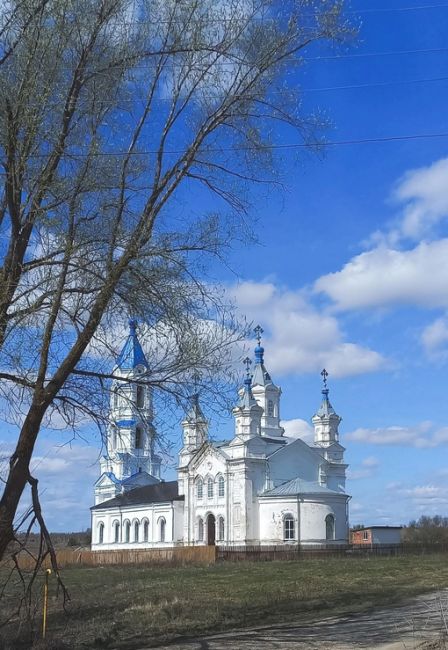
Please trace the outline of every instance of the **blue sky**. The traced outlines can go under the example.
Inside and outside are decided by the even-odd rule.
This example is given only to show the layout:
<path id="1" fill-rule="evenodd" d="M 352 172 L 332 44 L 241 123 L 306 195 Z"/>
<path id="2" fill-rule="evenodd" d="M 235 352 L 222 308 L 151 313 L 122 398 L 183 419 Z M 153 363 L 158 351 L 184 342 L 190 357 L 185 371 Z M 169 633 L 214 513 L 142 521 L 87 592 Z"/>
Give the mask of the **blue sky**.
<path id="1" fill-rule="evenodd" d="M 341 439 L 350 468 L 347 491 L 352 495 L 351 523 L 402 524 L 422 514 L 448 514 L 448 409 L 445 389 L 448 355 L 448 136 L 329 146 L 320 158 L 299 150 L 285 152 L 286 181 L 284 190 L 254 197 L 254 225 L 260 243 L 249 248 L 235 246 L 230 255 L 229 268 L 215 271 L 234 296 L 240 313 L 260 323 L 265 330 L 266 364 L 283 391 L 282 414 L 290 429 L 307 435 L 309 420 L 319 405 L 322 367 L 329 369 L 330 399 L 342 418 Z M 321 107 L 334 126 L 325 135 L 330 142 L 448 133 L 448 47 L 448 4 L 411 0 L 374 2 L 352 1 L 351 8 L 361 19 L 359 43 L 344 56 L 311 61 L 296 75 L 305 92 L 305 107 Z M 54 447 L 61 441 L 61 433 L 47 433 L 37 448 L 36 473 L 41 481 L 50 530 L 71 530 L 88 527 L 99 442 L 94 434 L 87 435 L 88 444 L 77 441 L 71 447 Z M 230 432 L 230 420 L 213 432 L 217 437 Z M 8 451 L 13 431 L 2 436 L 3 452 Z M 291 143 L 291 133 L 278 133 L 278 142 Z M 320 51 L 315 54 L 333 56 L 332 51 Z"/>

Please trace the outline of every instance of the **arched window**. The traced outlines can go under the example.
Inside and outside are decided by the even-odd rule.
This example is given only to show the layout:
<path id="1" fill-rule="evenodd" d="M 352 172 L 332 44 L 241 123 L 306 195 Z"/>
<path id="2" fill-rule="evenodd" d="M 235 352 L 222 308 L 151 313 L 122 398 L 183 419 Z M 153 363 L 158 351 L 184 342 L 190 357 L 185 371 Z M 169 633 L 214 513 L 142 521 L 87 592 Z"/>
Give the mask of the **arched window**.
<path id="1" fill-rule="evenodd" d="M 159 537 L 161 542 L 165 542 L 166 534 L 166 521 L 163 517 L 159 519 Z"/>
<path id="2" fill-rule="evenodd" d="M 224 478 L 223 476 L 219 476 L 218 481 L 218 496 L 220 497 L 224 497 L 225 495 L 225 483 Z"/>
<path id="3" fill-rule="evenodd" d="M 135 447 L 136 449 L 140 449 L 142 446 L 142 430 L 140 426 L 138 426 L 136 427 L 135 436 Z"/>
<path id="4" fill-rule="evenodd" d="M 201 518 L 199 518 L 198 523 L 198 541 L 203 541 L 204 539 L 204 526 L 203 519 Z"/>
<path id="5" fill-rule="evenodd" d="M 268 409 L 267 407 L 268 412 L 268 416 L 274 416 L 274 404 L 273 400 L 269 399 L 268 402 Z"/>
<path id="6" fill-rule="evenodd" d="M 218 541 L 223 541 L 224 539 L 224 519 L 223 517 L 219 517 L 218 520 Z"/>
<path id="7" fill-rule="evenodd" d="M 113 406 L 115 410 L 118 406 L 118 394 L 117 389 L 114 389 L 113 392 Z"/>
<path id="8" fill-rule="evenodd" d="M 335 520 L 333 515 L 329 514 L 325 519 L 326 529 L 326 540 L 334 540 L 335 528 Z"/>
<path id="9" fill-rule="evenodd" d="M 148 542 L 149 536 L 149 524 L 148 520 L 145 520 L 143 524 L 143 540 L 144 542 Z"/>
<path id="10" fill-rule="evenodd" d="M 124 524 L 124 539 L 125 543 L 129 543 L 130 541 L 130 535 L 131 525 L 129 521 L 126 521 Z"/>
<path id="11" fill-rule="evenodd" d="M 213 498 L 214 490 L 214 482 L 212 478 L 209 478 L 207 482 L 207 494 L 208 498 Z"/>
<path id="12" fill-rule="evenodd" d="M 294 540 L 295 538 L 295 530 L 294 519 L 292 515 L 289 514 L 284 517 L 284 540 L 287 541 Z"/>
<path id="13" fill-rule="evenodd" d="M 144 406 L 144 387 L 140 385 L 138 385 L 136 391 L 136 404 L 137 408 L 143 408 Z"/>
<path id="14" fill-rule="evenodd" d="M 199 479 L 197 482 L 197 497 L 198 499 L 202 499 L 203 497 L 203 483 L 202 479 Z"/>
<path id="15" fill-rule="evenodd" d="M 98 542 L 99 544 L 103 544 L 104 540 L 104 525 L 101 521 L 98 528 Z"/>
<path id="16" fill-rule="evenodd" d="M 134 523 L 134 542 L 138 543 L 139 541 L 139 523 L 140 522 L 136 521 Z"/>
<path id="17" fill-rule="evenodd" d="M 119 543 L 120 539 L 120 525 L 118 521 L 117 521 L 113 524 L 114 528 L 114 543 Z"/>

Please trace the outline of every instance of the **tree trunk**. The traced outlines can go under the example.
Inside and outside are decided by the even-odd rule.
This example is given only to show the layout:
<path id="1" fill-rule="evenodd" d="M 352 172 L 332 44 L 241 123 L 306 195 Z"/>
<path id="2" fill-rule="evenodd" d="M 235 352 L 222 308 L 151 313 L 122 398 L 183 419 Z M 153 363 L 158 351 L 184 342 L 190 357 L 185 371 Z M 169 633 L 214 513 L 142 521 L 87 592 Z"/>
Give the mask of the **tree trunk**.
<path id="1" fill-rule="evenodd" d="M 9 471 L 4 491 L 0 503 L 0 562 L 3 558 L 7 548 L 14 538 L 14 520 L 20 500 L 30 475 L 29 468 L 35 443 L 45 410 L 42 405 L 33 403 L 22 427 L 17 446 L 10 460 Z"/>

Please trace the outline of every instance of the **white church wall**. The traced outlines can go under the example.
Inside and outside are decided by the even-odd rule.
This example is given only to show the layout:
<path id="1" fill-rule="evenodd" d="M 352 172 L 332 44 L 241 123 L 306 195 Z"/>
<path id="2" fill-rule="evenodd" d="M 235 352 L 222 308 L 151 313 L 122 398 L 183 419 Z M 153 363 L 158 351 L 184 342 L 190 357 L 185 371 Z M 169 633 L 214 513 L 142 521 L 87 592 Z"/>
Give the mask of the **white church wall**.
<path id="1" fill-rule="evenodd" d="M 260 533 L 259 531 L 260 544 L 271 545 L 269 544 L 292 543 L 297 543 L 300 534 L 299 525 L 299 514 L 297 496 L 287 498 L 267 498 L 260 499 L 258 508 Z M 284 522 L 286 516 L 292 516 L 294 523 L 295 540 L 285 541 L 285 527 Z"/>
<path id="2" fill-rule="evenodd" d="M 298 439 L 283 447 L 276 452 L 269 458 L 270 478 L 273 488 L 287 481 L 299 477 L 307 481 L 318 481 L 319 475 L 319 465 L 324 462 L 321 456 L 308 447 L 304 441 Z"/>
<path id="3" fill-rule="evenodd" d="M 347 525 L 346 504 L 346 499 L 335 497 L 331 495 L 325 495 L 321 497 L 317 495 L 311 495 L 308 497 L 300 497 L 300 542 L 309 544 L 326 542 L 341 543 L 347 542 L 348 529 Z M 326 520 L 327 516 L 334 516 L 334 533 L 332 539 L 327 539 Z"/>
<path id="4" fill-rule="evenodd" d="M 92 550 L 108 550 L 152 548 L 171 546 L 182 538 L 182 502 L 172 502 L 174 503 L 138 505 L 126 508 L 115 508 L 92 511 Z M 148 524 L 148 540 L 144 539 L 144 526 L 146 520 Z M 103 534 L 103 543 L 100 543 L 100 524 L 104 525 Z M 118 542 L 115 541 L 115 527 L 118 523 Z M 138 522 L 138 540 L 135 539 L 135 526 Z M 127 525 L 129 521 L 129 541 L 127 541 Z M 163 525 L 161 521 L 165 522 L 163 534 Z"/>

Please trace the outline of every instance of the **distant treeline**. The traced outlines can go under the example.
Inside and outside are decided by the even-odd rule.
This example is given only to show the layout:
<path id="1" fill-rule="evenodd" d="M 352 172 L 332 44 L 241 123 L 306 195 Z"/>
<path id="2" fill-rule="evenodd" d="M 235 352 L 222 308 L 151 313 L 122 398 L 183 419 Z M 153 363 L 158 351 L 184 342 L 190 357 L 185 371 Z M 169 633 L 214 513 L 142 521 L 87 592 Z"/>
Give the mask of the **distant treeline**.
<path id="1" fill-rule="evenodd" d="M 75 532 L 55 532 L 50 534 L 55 548 L 74 547 L 81 547 L 90 546 L 91 542 L 91 529 L 86 529 L 85 531 Z M 35 547 L 39 544 L 40 534 L 31 532 L 29 535 L 27 546 L 29 548 Z M 21 542 L 25 535 L 19 534 L 18 538 Z"/>
<path id="2" fill-rule="evenodd" d="M 403 542 L 431 545 L 432 544 L 448 544 L 448 517 L 441 516 L 437 515 L 432 517 L 423 515 L 417 520 L 411 521 L 407 526 L 403 528 Z"/>

